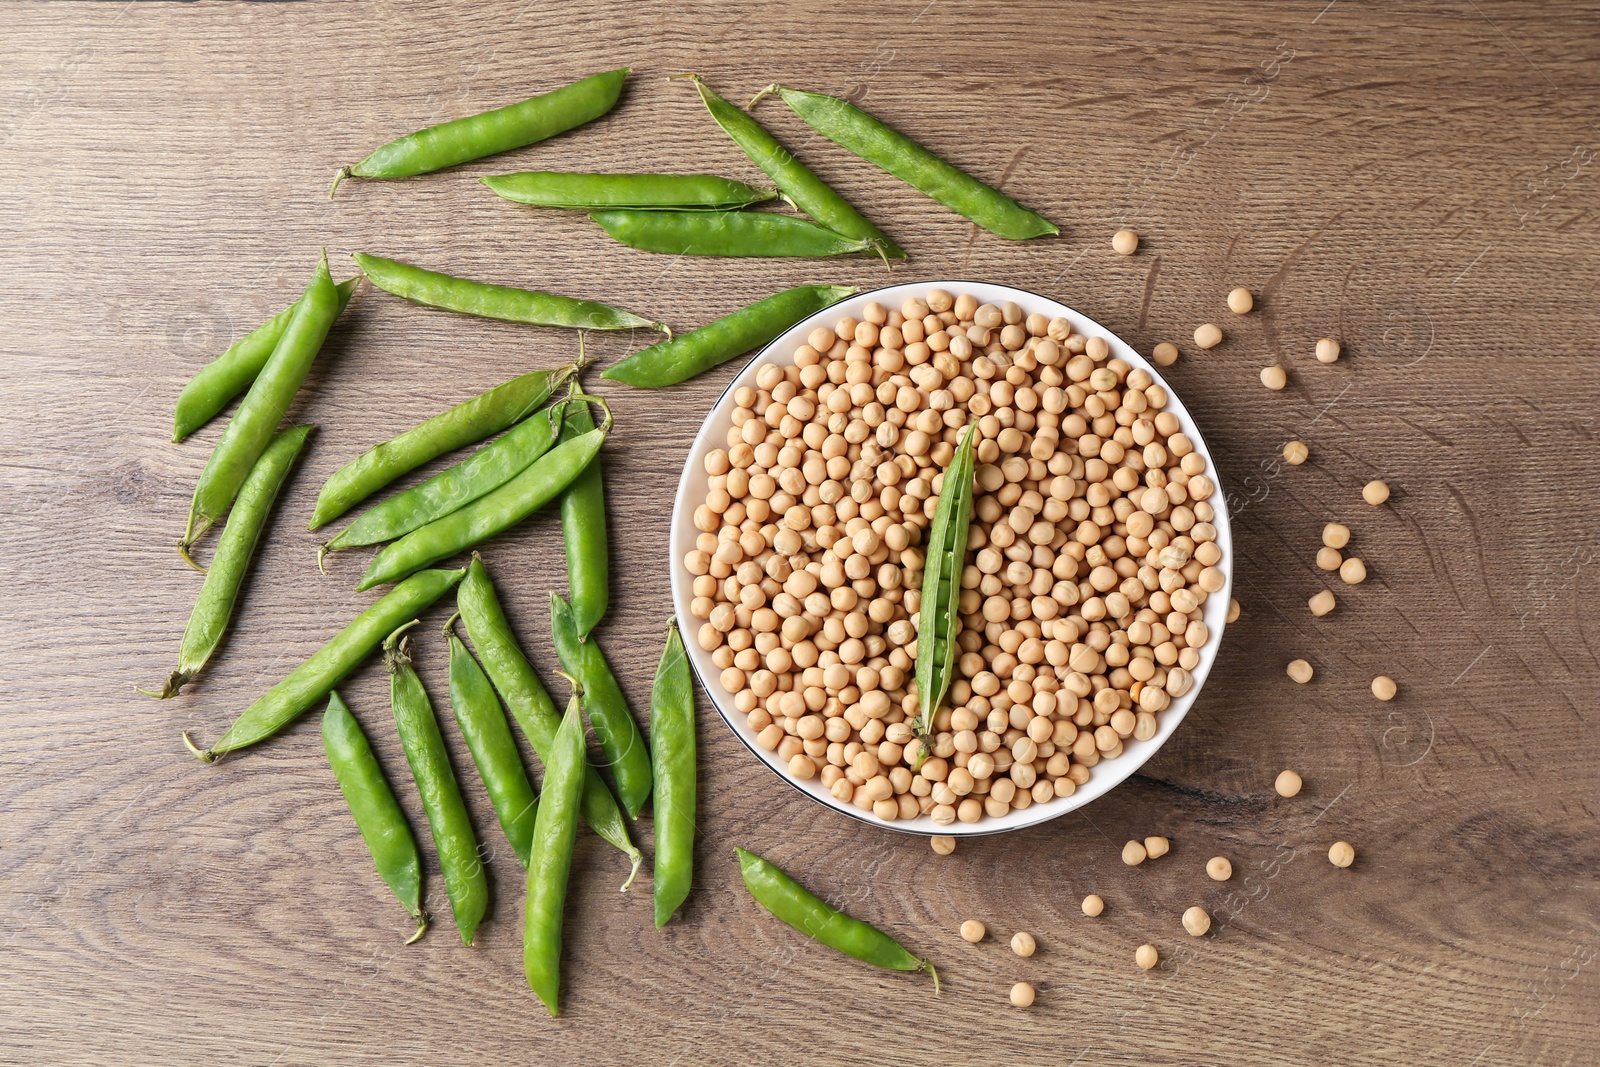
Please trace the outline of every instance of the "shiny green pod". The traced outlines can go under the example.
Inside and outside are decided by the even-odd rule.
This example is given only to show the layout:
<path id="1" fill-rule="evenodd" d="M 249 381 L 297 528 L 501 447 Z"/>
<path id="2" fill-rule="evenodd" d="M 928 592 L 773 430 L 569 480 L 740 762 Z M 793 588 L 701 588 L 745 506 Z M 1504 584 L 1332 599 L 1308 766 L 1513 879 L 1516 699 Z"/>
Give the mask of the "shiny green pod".
<path id="1" fill-rule="evenodd" d="M 524 961 L 526 981 L 553 1017 L 559 1014 L 560 966 L 566 898 L 587 764 L 582 720 L 579 705 L 580 687 L 574 682 L 573 693 L 549 748 L 544 785 L 544 798 L 536 818 L 526 884 L 524 938 Z"/>
<path id="2" fill-rule="evenodd" d="M 687 897 L 693 882 L 693 853 L 697 805 L 697 760 L 694 688 L 683 639 L 675 622 L 669 623 L 666 645 L 656 673 L 651 694 L 650 742 L 653 777 L 655 854 L 653 873 L 655 924 L 659 928 L 665 925 Z"/>
<path id="3" fill-rule="evenodd" d="M 571 602 L 579 640 L 585 640 L 607 611 L 609 596 L 609 551 L 606 509 L 601 457 L 597 455 L 561 494 L 560 510 Z M 561 441 L 570 440 L 594 429 L 594 422 L 586 402 L 580 400 L 572 404 L 561 430 Z"/>
<path id="4" fill-rule="evenodd" d="M 650 796 L 652 775 L 650 754 L 620 686 L 596 640 L 580 641 L 572 608 L 559 594 L 551 593 L 551 622 L 553 642 L 564 670 L 577 680 L 583 691 L 583 703 L 615 782 L 619 799 L 630 816 L 638 818 Z"/>
<path id="5" fill-rule="evenodd" d="M 721 257 L 825 257 L 873 251 L 873 246 L 866 240 L 846 237 L 815 223 L 792 216 L 766 212 L 685 211 L 649 211 L 617 210 L 590 213 L 590 217 L 615 240 L 636 249 L 663 254 Z"/>
<path id="6" fill-rule="evenodd" d="M 739 181 L 708 174 L 632 174 L 541 172 L 536 171 L 482 177 L 480 181 L 503 199 L 527 205 L 564 209 L 595 210 L 615 208 L 648 209 L 737 208 L 770 200 L 778 195 L 774 190 L 757 188 Z"/>

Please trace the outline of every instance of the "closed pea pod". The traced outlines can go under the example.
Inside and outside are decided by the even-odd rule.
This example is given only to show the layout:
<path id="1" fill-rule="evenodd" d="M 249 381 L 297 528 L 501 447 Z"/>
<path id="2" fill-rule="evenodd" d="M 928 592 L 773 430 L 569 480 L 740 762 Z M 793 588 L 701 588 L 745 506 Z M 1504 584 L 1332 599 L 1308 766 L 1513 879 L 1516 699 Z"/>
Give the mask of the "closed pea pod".
<path id="1" fill-rule="evenodd" d="M 487 676 L 452 628 L 459 615 L 453 615 L 443 629 L 449 648 L 449 687 L 452 710 L 504 832 L 522 866 L 527 867 L 538 801 L 513 738 L 504 711 Z"/>
<path id="2" fill-rule="evenodd" d="M 541 761 L 548 761 L 560 717 L 544 685 L 516 641 L 483 562 L 475 554 L 457 594 L 457 607 L 487 675 Z M 631 871 L 622 889 L 628 889 L 644 858 L 629 838 L 627 827 L 617 802 L 594 767 L 587 768 L 580 807 L 583 819 L 602 838 L 624 852 L 631 861 Z"/>
<path id="3" fill-rule="evenodd" d="M 616 783 L 618 796 L 629 815 L 637 818 L 650 796 L 652 779 L 651 758 L 625 697 L 597 641 L 580 641 L 573 609 L 557 593 L 551 593 L 551 619 L 552 635 L 558 656 L 566 672 L 577 679 L 583 691 L 583 703 Z"/>
<path id="4" fill-rule="evenodd" d="M 658 388 L 678 383 L 767 344 L 793 324 L 859 291 L 855 287 L 806 285 L 779 292 L 705 326 L 635 353 L 604 372 L 601 377 L 619 381 L 641 388 Z"/>
<path id="5" fill-rule="evenodd" d="M 1008 239 L 1019 240 L 1060 232 L 1057 226 L 997 190 L 952 165 L 846 100 L 822 94 L 773 87 L 785 101 L 807 124 L 827 138 L 909 184 L 991 232 Z"/>
<path id="6" fill-rule="evenodd" d="M 696 75 L 685 75 L 693 80 L 704 104 L 714 119 L 751 159 L 766 173 L 797 208 L 827 228 L 846 237 L 866 242 L 884 258 L 905 259 L 907 254 L 895 242 L 860 214 L 853 206 L 806 167 L 752 116 L 713 91 Z"/>
<path id="7" fill-rule="evenodd" d="M 573 693 L 549 748 L 544 785 L 544 796 L 535 824 L 527 880 L 524 939 L 524 968 L 529 987 L 538 995 L 552 1017 L 559 1014 L 560 964 L 565 906 L 585 771 L 587 767 L 582 720 L 579 708 L 581 685 L 571 678 Z"/>
<path id="8" fill-rule="evenodd" d="M 580 329 L 617 330 L 644 328 L 671 334 L 666 324 L 603 303 L 538 291 L 480 282 L 436 272 L 394 260 L 358 252 L 351 254 L 367 278 L 378 288 L 418 304 L 477 317 L 518 323 Z"/>
<path id="9" fill-rule="evenodd" d="M 476 929 L 487 908 L 488 888 L 476 837 L 447 753 L 432 704 L 411 663 L 408 638 L 402 632 L 417 623 L 413 620 L 392 633 L 384 642 L 385 665 L 390 674 L 392 708 L 396 726 L 430 826 L 452 910 L 463 944 L 472 945 Z"/>
<path id="10" fill-rule="evenodd" d="M 622 68 L 590 76 L 555 90 L 498 109 L 450 121 L 408 134 L 380 147 L 356 165 L 340 169 L 329 192 L 330 198 L 344 178 L 395 178 L 422 174 L 535 143 L 603 116 L 614 107 L 629 69 Z"/>
<path id="11" fill-rule="evenodd" d="M 260 456 L 240 489 L 186 627 L 180 647 L 178 665 L 158 693 L 147 694 L 164 698 L 173 696 L 203 668 L 225 633 L 239 592 L 271 510 L 312 427 L 305 424 L 279 433 Z"/>
<path id="12" fill-rule="evenodd" d="M 324 256 L 270 357 L 249 390 L 212 453 L 194 491 L 187 527 L 178 549 L 187 561 L 187 548 L 231 506 L 245 478 L 273 436 L 280 421 L 306 377 L 339 311 L 338 293 L 329 276 Z"/>
<path id="13" fill-rule="evenodd" d="M 636 249 L 663 254 L 721 257 L 825 257 L 871 251 L 874 247 L 868 240 L 845 236 L 815 223 L 792 216 L 763 212 L 608 210 L 590 213 L 590 217 L 615 240 Z"/>
<path id="14" fill-rule="evenodd" d="M 526 418 L 496 440 L 463 461 L 371 507 L 319 550 L 319 565 L 327 552 L 393 540 L 448 514 L 500 486 L 533 463 L 554 445 L 565 404 L 561 403 Z"/>
<path id="15" fill-rule="evenodd" d="M 653 776 L 655 841 L 654 878 L 655 921 L 658 928 L 665 925 L 690 893 L 693 875 L 693 849 L 697 802 L 697 762 L 693 681 L 682 638 L 675 622 L 669 622 L 666 645 L 652 687 L 650 740 Z"/>
<path id="16" fill-rule="evenodd" d="M 362 729 L 336 691 L 331 693 L 322 724 L 322 739 L 327 758 L 377 870 L 418 926 L 407 945 L 422 937 L 430 922 L 421 900 L 422 870 L 420 850 L 411 828 Z"/>
<path id="17" fill-rule="evenodd" d="M 756 188 L 740 181 L 707 174 L 631 174 L 523 172 L 480 178 L 481 182 L 502 198 L 519 203 L 544 207 L 587 210 L 617 208 L 648 209 L 684 208 L 736 208 L 773 199 L 777 194 L 774 190 Z"/>
<path id="18" fill-rule="evenodd" d="M 915 674 L 919 705 L 916 734 L 923 738 L 932 730 L 933 718 L 951 683 L 958 650 L 954 630 L 959 620 L 960 578 L 962 574 L 971 519 L 975 431 L 975 424 L 968 424 L 945 473 L 928 535 L 920 607 Z M 919 764 L 928 751 L 925 743 L 919 750 Z"/>
<path id="19" fill-rule="evenodd" d="M 427 608 L 462 580 L 465 570 L 425 570 L 411 576 L 373 604 L 321 648 L 245 710 L 213 745 L 202 751 L 184 733 L 183 742 L 201 761 L 212 762 L 220 755 L 258 743 L 282 729 L 328 692 L 375 650 L 395 628 Z"/>
<path id="20" fill-rule="evenodd" d="M 833 908 L 801 886 L 783 871 L 760 856 L 741 848 L 736 848 L 743 879 L 751 895 L 772 914 L 809 937 L 850 956 L 883 968 L 911 972 L 927 970 L 933 975 L 936 993 L 938 989 L 937 971 L 927 961 L 919 958 L 876 927 L 851 917 Z"/>
<path id="21" fill-rule="evenodd" d="M 561 494 L 560 509 L 572 610 L 579 639 L 584 641 L 606 612 L 609 598 L 609 556 L 606 509 L 601 457 L 597 455 L 572 481 Z M 587 403 L 580 400 L 573 405 L 560 431 L 560 439 L 566 442 L 595 429 Z"/>
<path id="22" fill-rule="evenodd" d="M 558 445 L 505 484 L 449 514 L 405 535 L 382 550 L 373 560 L 357 589 L 363 590 L 382 583 L 398 580 L 417 569 L 472 547 L 521 521 L 562 492 L 598 453 L 612 422 L 609 411 L 601 427 Z"/>
<path id="23" fill-rule="evenodd" d="M 299 304 L 299 300 L 236 342 L 195 374 L 181 392 L 175 406 L 173 442 L 182 441 L 220 412 L 230 401 L 248 388 L 266 364 Z M 347 306 L 360 279 L 359 275 L 336 285 L 340 313 Z"/>

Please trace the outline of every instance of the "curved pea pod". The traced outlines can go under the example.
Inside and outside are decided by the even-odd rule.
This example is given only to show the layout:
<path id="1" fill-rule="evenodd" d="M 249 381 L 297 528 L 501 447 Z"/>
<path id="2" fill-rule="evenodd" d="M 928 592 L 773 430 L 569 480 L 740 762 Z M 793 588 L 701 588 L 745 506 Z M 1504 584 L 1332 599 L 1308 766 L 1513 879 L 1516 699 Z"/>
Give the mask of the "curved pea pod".
<path id="1" fill-rule="evenodd" d="M 446 749 L 431 701 L 410 661 L 409 638 L 400 635 L 415 623 L 415 619 L 396 630 L 384 643 L 385 665 L 391 679 L 391 702 L 396 727 L 428 820 L 455 921 L 463 943 L 470 946 L 487 907 L 488 893 L 487 881 L 475 833 Z"/>
<path id="2" fill-rule="evenodd" d="M 577 680 L 583 691 L 583 703 L 616 783 L 618 796 L 629 815 L 637 819 L 650 795 L 652 779 L 650 755 L 623 692 L 596 640 L 580 641 L 572 608 L 557 593 L 551 593 L 551 621 L 553 641 L 564 670 Z"/>
<path id="3" fill-rule="evenodd" d="M 487 675 L 541 761 L 548 761 L 560 716 L 540 678 L 518 644 L 482 561 L 475 554 L 457 594 L 457 607 Z M 601 837 L 629 856 L 632 868 L 621 889 L 626 890 L 632 883 L 644 858 L 629 838 L 627 827 L 617 802 L 593 766 L 586 771 L 581 804 L 582 819 Z"/>
<path id="4" fill-rule="evenodd" d="M 173 442 L 180 442 L 215 416 L 233 399 L 248 388 L 266 364 L 299 304 L 299 300 L 239 340 L 197 372 L 182 390 L 175 406 Z M 359 275 L 336 285 L 340 314 L 348 304 L 360 280 Z"/>
<path id="5" fill-rule="evenodd" d="M 502 707 L 487 676 L 452 628 L 456 615 L 443 629 L 449 646 L 449 689 L 453 713 L 472 755 L 504 833 L 522 865 L 527 868 L 538 799 L 529 780 Z"/>
<path id="6" fill-rule="evenodd" d="M 546 402 L 554 390 L 577 370 L 576 363 L 554 369 L 537 371 L 512 379 L 431 418 L 392 439 L 372 447 L 331 475 L 320 491 L 307 529 L 315 530 L 338 517 L 397 478 L 443 454 L 485 438 L 519 422 Z"/>
<path id="7" fill-rule="evenodd" d="M 817 132 L 917 189 L 947 207 L 1001 237 L 1017 240 L 1060 233 L 1057 226 L 999 191 L 954 166 L 848 101 L 828 95 L 774 87 L 786 104 Z"/>
<path id="8" fill-rule="evenodd" d="M 952 681 L 958 650 L 954 630 L 959 620 L 960 577 L 963 569 L 971 519 L 976 423 L 969 423 L 943 476 L 943 482 L 927 537 L 924 561 L 924 576 L 919 605 L 919 621 L 915 678 L 919 702 L 917 735 L 924 738 L 930 730 L 933 718 Z M 919 766 L 926 753 L 925 743 L 916 762 Z"/>
<path id="9" fill-rule="evenodd" d="M 786 873 L 760 856 L 741 848 L 736 848 L 743 879 L 750 893 L 763 907 L 787 924 L 811 938 L 848 955 L 882 968 L 908 972 L 930 971 L 938 992 L 937 973 L 930 963 L 916 956 L 884 932 L 869 924 L 851 917 L 833 908 L 801 886 Z"/>
<path id="10" fill-rule="evenodd" d="M 850 238 L 804 219 L 765 212 L 679 211 L 647 211 L 615 210 L 590 213 L 590 217 L 615 240 L 638 250 L 667 254 L 724 257 L 825 257 L 873 251 L 873 246 L 867 240 Z"/>
<path id="11" fill-rule="evenodd" d="M 585 640 L 607 611 L 609 597 L 609 552 L 606 507 L 601 458 L 597 457 L 577 475 L 561 495 L 560 510 L 571 603 L 579 639 Z M 586 401 L 576 402 L 561 429 L 561 440 L 569 440 L 594 429 L 594 423 Z"/>
<path id="12" fill-rule="evenodd" d="M 653 879 L 656 927 L 663 927 L 686 899 L 693 881 L 693 849 L 697 804 L 697 764 L 694 689 L 685 648 L 675 621 L 669 624 L 666 644 L 652 687 L 650 741 L 653 776 L 655 850 Z"/>
<path id="13" fill-rule="evenodd" d="M 412 576 L 375 602 L 314 654 L 245 710 L 209 749 L 201 750 L 184 733 L 184 743 L 201 761 L 212 762 L 222 754 L 253 745 L 278 732 L 324 696 L 378 647 L 399 625 L 415 617 L 460 582 L 466 570 L 426 570 Z"/>
<path id="14" fill-rule="evenodd" d="M 194 491 L 187 527 L 178 549 L 187 561 L 187 548 L 231 506 L 241 486 L 276 431 L 277 426 L 302 385 L 340 310 L 338 293 L 329 276 L 325 256 L 319 262 L 311 282 L 294 311 L 272 353 L 216 445 Z"/>
<path id="15" fill-rule="evenodd" d="M 400 579 L 418 569 L 468 549 L 522 521 L 556 496 L 596 457 L 612 423 L 609 413 L 602 427 L 558 445 L 502 486 L 449 514 L 405 535 L 378 553 L 356 589 L 361 590 Z"/>
<path id="16" fill-rule="evenodd" d="M 321 549 L 318 561 L 327 552 L 390 541 L 446 515 L 493 490 L 529 466 L 553 446 L 562 423 L 563 402 L 528 417 L 465 460 L 369 508 Z"/>
<path id="17" fill-rule="evenodd" d="M 577 684 L 550 745 L 544 785 L 544 797 L 535 824 L 526 886 L 524 937 L 525 979 L 553 1017 L 559 1014 L 560 966 L 566 898 L 587 764 Z"/>
<path id="18" fill-rule="evenodd" d="M 532 144 L 599 118 L 614 108 L 629 70 L 622 68 L 590 76 L 555 90 L 498 109 L 450 121 L 408 134 L 383 145 L 357 164 L 340 170 L 329 193 L 330 198 L 344 178 L 394 178 L 418 175 Z"/>
<path id="19" fill-rule="evenodd" d="M 705 326 L 635 353 L 602 373 L 603 378 L 617 380 L 639 388 L 657 388 L 677 384 L 771 342 L 793 324 L 859 291 L 856 287 L 806 285 L 779 292 Z"/>
<path id="20" fill-rule="evenodd" d="M 484 177 L 479 180 L 502 198 L 518 203 L 543 207 L 586 210 L 618 208 L 647 209 L 696 208 L 737 208 L 774 199 L 776 191 L 758 188 L 735 180 L 707 174 L 622 174 L 543 172 L 517 173 Z"/>
<path id="21" fill-rule="evenodd" d="M 858 212 L 853 206 L 806 167 L 751 115 L 711 90 L 697 75 L 687 75 L 693 80 L 703 102 L 714 119 L 739 146 L 774 182 L 798 209 L 829 229 L 848 238 L 863 241 L 886 259 L 905 259 L 906 254 L 902 248 Z"/>
<path id="22" fill-rule="evenodd" d="M 361 727 L 337 693 L 331 692 L 322 724 L 322 738 L 327 758 L 378 872 L 418 926 L 407 945 L 419 939 L 429 926 L 429 918 L 421 903 L 422 869 L 420 850 L 412 830 Z"/>
<path id="23" fill-rule="evenodd" d="M 671 334 L 666 324 L 603 303 L 532 290 L 480 282 L 440 273 L 394 260 L 358 252 L 351 255 L 377 288 L 419 304 L 478 317 L 525 324 L 582 329 L 613 330 L 644 328 Z"/>
<path id="24" fill-rule="evenodd" d="M 173 696 L 204 667 L 222 638 L 231 619 L 235 602 L 276 499 L 313 427 L 306 424 L 283 431 L 272 440 L 247 477 L 230 512 L 214 556 L 189 619 L 180 646 L 178 664 L 159 692 L 146 694 L 165 698 Z"/>

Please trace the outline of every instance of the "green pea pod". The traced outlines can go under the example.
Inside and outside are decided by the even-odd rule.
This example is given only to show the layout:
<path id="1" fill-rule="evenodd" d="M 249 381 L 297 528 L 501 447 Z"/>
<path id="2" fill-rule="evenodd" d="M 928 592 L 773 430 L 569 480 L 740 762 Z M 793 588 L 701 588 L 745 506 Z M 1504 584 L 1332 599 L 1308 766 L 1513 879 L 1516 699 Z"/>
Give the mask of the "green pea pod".
<path id="1" fill-rule="evenodd" d="M 553 1017 L 559 1014 L 560 965 L 566 897 L 587 765 L 578 685 L 574 682 L 573 695 L 551 743 L 544 784 L 544 797 L 536 821 L 527 878 L 524 955 L 525 974 L 529 985 Z"/>
<path id="2" fill-rule="evenodd" d="M 688 75 L 694 82 L 704 104 L 714 119 L 736 143 L 774 182 L 798 209 L 829 229 L 845 237 L 865 242 L 885 258 L 903 259 L 907 256 L 902 248 L 858 212 L 854 207 L 803 164 L 751 115 L 713 91 L 696 75 Z"/>
<path id="3" fill-rule="evenodd" d="M 584 641 L 606 612 L 609 598 L 609 554 L 606 508 L 601 459 L 598 455 L 573 480 L 561 495 L 560 509 L 571 601 L 579 639 Z M 574 403 L 560 431 L 561 441 L 570 440 L 596 428 L 586 402 Z"/>
<path id="4" fill-rule="evenodd" d="M 641 388 L 658 388 L 682 382 L 752 350 L 765 346 L 795 323 L 859 291 L 855 287 L 809 285 L 792 288 L 763 299 L 710 324 L 639 351 L 606 370 L 601 376 Z"/>
<path id="5" fill-rule="evenodd" d="M 319 262 L 313 278 L 267 362 L 249 390 L 212 453 L 196 487 L 185 534 L 178 549 L 187 561 L 189 546 L 231 506 L 245 478 L 273 436 L 280 421 L 304 381 L 338 313 L 338 293 L 329 276 L 325 256 Z"/>
<path id="6" fill-rule="evenodd" d="M 209 749 L 199 750 L 185 732 L 183 742 L 201 761 L 212 762 L 222 754 L 253 745 L 275 734 L 323 697 L 380 645 L 396 627 L 420 613 L 460 582 L 466 570 L 426 570 L 412 576 L 375 602 L 315 653 L 245 710 Z"/>
<path id="7" fill-rule="evenodd" d="M 804 92 L 773 86 L 785 102 L 812 128 L 851 152 L 872 163 L 991 232 L 1015 241 L 1060 232 L 1056 225 L 997 190 L 952 165 L 846 100 L 818 93 Z"/>
<path id="8" fill-rule="evenodd" d="M 552 636 L 558 656 L 566 672 L 577 679 L 583 691 L 583 702 L 603 753 L 611 768 L 619 799 L 630 816 L 638 818 L 651 793 L 651 764 L 650 755 L 626 699 L 596 640 L 579 640 L 573 609 L 557 593 L 551 593 Z"/>
<path id="9" fill-rule="evenodd" d="M 322 724 L 322 738 L 327 758 L 378 872 L 417 924 L 416 931 L 406 943 L 414 943 L 427 929 L 430 921 L 421 901 L 422 873 L 421 855 L 415 836 L 362 729 L 337 693 L 331 691 Z"/>
<path id="10" fill-rule="evenodd" d="M 961 583 L 971 518 L 976 423 L 969 423 L 943 476 L 943 481 L 926 542 L 923 585 L 919 602 L 919 621 L 915 678 L 919 701 L 919 714 L 915 729 L 919 738 L 928 735 L 935 714 L 950 686 L 959 649 L 954 630 L 959 618 Z M 915 761 L 919 766 L 927 746 Z"/>
<path id="11" fill-rule="evenodd" d="M 479 657 L 496 690 L 541 761 L 548 762 L 560 718 L 552 699 L 516 640 L 481 559 L 474 555 L 457 595 L 457 607 Z M 632 867 L 622 889 L 629 889 L 644 858 L 630 840 L 625 821 L 616 800 L 592 765 L 586 773 L 581 806 L 583 819 L 602 838 L 628 855 Z"/>
<path id="12" fill-rule="evenodd" d="M 479 317 L 524 324 L 598 330 L 651 329 L 671 335 L 667 325 L 600 302 L 543 292 L 479 282 L 443 274 L 382 257 L 353 253 L 353 258 L 377 288 L 422 305 Z"/>
<path id="13" fill-rule="evenodd" d="M 299 300 L 236 342 L 195 374 L 181 392 L 175 407 L 173 442 L 180 442 L 215 416 L 233 399 L 248 388 L 266 364 L 299 304 Z M 360 279 L 359 275 L 337 285 L 339 312 L 347 306 Z"/>
<path id="14" fill-rule="evenodd" d="M 304 424 L 279 433 L 260 456 L 239 491 L 189 619 L 180 646 L 177 669 L 172 672 L 159 692 L 142 691 L 161 698 L 174 697 L 205 665 L 222 638 L 231 619 L 235 603 L 275 501 L 313 427 Z"/>
<path id="15" fill-rule="evenodd" d="M 331 197 L 344 177 L 393 178 L 422 174 L 529 145 L 597 119 L 611 110 L 619 97 L 628 67 L 597 74 L 549 92 L 494 110 L 453 120 L 414 132 L 381 146 L 360 162 L 340 170 L 329 193 Z"/>
<path id="16" fill-rule="evenodd" d="M 795 217 L 766 212 L 683 211 L 647 211 L 615 210 L 589 214 L 615 240 L 637 249 L 664 254 L 727 257 L 823 257 L 872 251 L 873 247 L 867 240 L 846 237 L 815 223 Z"/>
<path id="17" fill-rule="evenodd" d="M 602 427 L 556 446 L 525 470 L 491 492 L 389 544 L 374 558 L 356 590 L 400 579 L 418 569 L 468 549 L 518 523 L 561 493 L 598 453 L 612 423 L 609 413 Z"/>
<path id="18" fill-rule="evenodd" d="M 693 682 L 681 634 L 674 621 L 668 625 L 667 641 L 654 681 L 651 699 L 651 750 L 653 774 L 655 853 L 653 870 L 655 921 L 658 928 L 664 926 L 685 900 L 692 886 L 697 799 L 696 729 Z"/>
<path id="19" fill-rule="evenodd" d="M 562 420 L 563 402 L 526 418 L 489 445 L 484 446 L 467 459 L 369 508 L 319 551 L 319 565 L 326 552 L 391 541 L 452 512 L 500 486 L 533 463 L 553 446 Z"/>
<path id="20" fill-rule="evenodd" d="M 869 924 L 851 917 L 833 908 L 801 886 L 782 870 L 759 856 L 742 848 L 736 848 L 744 882 L 755 900 L 779 919 L 809 937 L 843 953 L 882 968 L 911 972 L 926 970 L 933 974 L 936 993 L 938 989 L 937 973 L 929 962 L 914 955 L 887 934 Z"/>
<path id="21" fill-rule="evenodd" d="M 396 727 L 429 823 L 454 918 L 464 945 L 471 945 L 488 903 L 488 887 L 476 836 L 448 756 L 431 701 L 410 661 L 409 638 L 401 635 L 416 623 L 415 619 L 396 630 L 383 642 L 385 665 L 390 674 L 392 708 Z"/>
<path id="22" fill-rule="evenodd" d="M 457 615 L 445 624 L 444 632 L 450 648 L 449 685 L 452 708 L 503 830 L 522 865 L 527 867 L 538 800 L 522 762 L 503 709 L 487 676 L 452 628 Z"/>
<path id="23" fill-rule="evenodd" d="M 615 208 L 648 209 L 690 208 L 737 208 L 774 199 L 776 192 L 718 176 L 706 174 L 619 174 L 544 172 L 535 171 L 483 177 L 479 180 L 502 198 L 519 203 L 543 207 L 588 210 Z"/>

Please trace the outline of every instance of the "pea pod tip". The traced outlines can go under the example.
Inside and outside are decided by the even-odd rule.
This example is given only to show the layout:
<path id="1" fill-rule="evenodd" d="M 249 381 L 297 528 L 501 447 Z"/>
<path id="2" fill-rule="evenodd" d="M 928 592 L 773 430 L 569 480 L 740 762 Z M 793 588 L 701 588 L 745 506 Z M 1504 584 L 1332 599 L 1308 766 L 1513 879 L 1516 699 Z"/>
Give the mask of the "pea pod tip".
<path id="1" fill-rule="evenodd" d="M 344 179 L 354 176 L 351 167 L 341 167 L 336 172 L 335 177 L 328 193 L 328 199 L 333 199 L 337 189 Z"/>
<path id="2" fill-rule="evenodd" d="M 167 699 L 178 695 L 183 685 L 192 679 L 192 675 L 181 670 L 174 670 L 164 682 L 159 691 L 135 687 L 135 692 L 157 699 Z"/>

